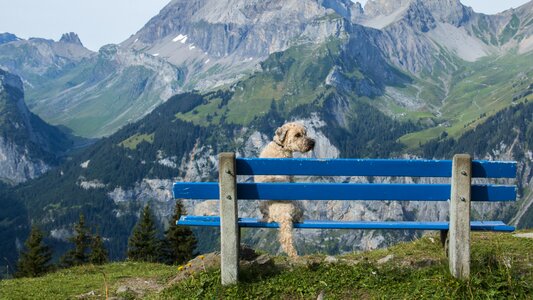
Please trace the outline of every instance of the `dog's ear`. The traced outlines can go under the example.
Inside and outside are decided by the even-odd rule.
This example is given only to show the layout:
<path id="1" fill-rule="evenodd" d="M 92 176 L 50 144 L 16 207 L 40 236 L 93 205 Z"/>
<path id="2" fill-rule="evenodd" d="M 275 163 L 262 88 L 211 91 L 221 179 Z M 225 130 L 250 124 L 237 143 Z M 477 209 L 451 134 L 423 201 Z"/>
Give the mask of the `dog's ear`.
<path id="1" fill-rule="evenodd" d="M 283 127 L 279 127 L 276 131 L 273 140 L 276 144 L 281 145 L 284 143 L 287 134 L 288 128 L 285 126 L 281 126 Z"/>

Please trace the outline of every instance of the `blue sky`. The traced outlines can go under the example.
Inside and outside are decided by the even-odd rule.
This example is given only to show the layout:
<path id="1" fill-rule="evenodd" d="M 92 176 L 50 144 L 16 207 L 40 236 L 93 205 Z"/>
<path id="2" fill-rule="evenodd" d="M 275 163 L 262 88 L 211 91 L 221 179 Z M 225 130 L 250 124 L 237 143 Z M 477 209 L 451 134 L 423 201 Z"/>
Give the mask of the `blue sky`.
<path id="1" fill-rule="evenodd" d="M 40 37 L 58 40 L 63 32 L 76 32 L 85 46 L 92 50 L 98 50 L 102 45 L 121 42 L 139 30 L 150 18 L 154 16 L 170 1 L 166 0 L 0 0 L 0 32 L 11 32 L 22 38 Z M 525 0 L 460 0 L 463 4 L 473 7 L 475 11 L 492 14 L 529 2 Z"/>

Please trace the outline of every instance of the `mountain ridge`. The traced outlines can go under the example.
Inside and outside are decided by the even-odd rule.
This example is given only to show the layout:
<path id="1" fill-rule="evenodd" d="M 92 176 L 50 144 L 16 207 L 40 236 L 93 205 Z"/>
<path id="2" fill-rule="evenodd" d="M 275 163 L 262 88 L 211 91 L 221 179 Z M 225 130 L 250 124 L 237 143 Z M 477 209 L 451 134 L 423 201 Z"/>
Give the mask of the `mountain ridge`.
<path id="1" fill-rule="evenodd" d="M 351 33 L 364 30 L 372 45 L 376 45 L 393 66 L 418 80 L 412 88 L 418 89 L 421 84 L 428 96 L 425 101 L 433 106 L 445 98 L 453 73 L 466 62 L 472 62 L 486 57 L 508 55 L 517 49 L 520 54 L 530 53 L 533 47 L 531 3 L 496 15 L 487 15 L 476 13 L 456 0 L 436 1 L 413 0 L 399 2 L 367 1 L 366 11 L 356 4 L 345 0 L 312 0 L 284 2 L 228 0 L 224 2 L 206 0 L 186 1 L 176 0 L 171 2 L 136 33 L 118 45 L 107 45 L 97 53 L 91 53 L 82 61 L 75 61 L 66 68 L 53 71 L 51 78 L 39 78 L 37 88 L 32 88 L 31 74 L 22 77 L 28 85 L 27 91 L 29 108 L 49 122 L 67 126 L 77 134 L 89 137 L 98 137 L 108 135 L 130 122 L 137 120 L 174 94 L 194 90 L 208 91 L 227 87 L 254 74 L 269 54 L 306 44 L 320 44 L 331 38 L 347 38 Z M 357 26 L 370 26 L 368 22 L 383 17 L 390 19 L 386 26 L 353 30 Z M 90 81 L 92 70 L 106 73 L 99 82 Z M 144 87 L 145 93 L 128 95 L 128 91 L 141 89 L 146 82 L 161 82 Z M 106 105 L 120 98 L 112 111 L 108 111 Z M 161 72 L 154 71 L 150 65 L 159 65 Z M 22 75 L 14 69 L 22 67 L 12 66 L 10 71 Z M 437 107 L 428 111 L 439 114 Z M 2 65 L 2 50 L 0 46 L 0 65 Z M 80 46 L 82 42 L 66 44 Z M 96 101 L 90 97 L 96 92 Z M 144 61 L 132 65 L 131 61 Z M 106 65 L 104 70 L 98 70 L 102 65 Z M 113 85 L 106 83 L 113 78 Z M 135 78 L 128 82 L 128 76 Z M 111 51 L 117 54 L 114 59 Z"/>

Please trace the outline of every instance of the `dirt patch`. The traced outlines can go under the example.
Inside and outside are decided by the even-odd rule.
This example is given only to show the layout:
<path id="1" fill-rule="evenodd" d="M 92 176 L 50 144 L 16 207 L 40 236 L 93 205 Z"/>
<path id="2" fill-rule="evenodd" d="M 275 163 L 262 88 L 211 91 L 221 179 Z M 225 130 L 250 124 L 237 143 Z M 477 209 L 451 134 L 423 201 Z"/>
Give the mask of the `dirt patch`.
<path id="1" fill-rule="evenodd" d="M 158 283 L 155 279 L 151 278 L 132 278 L 126 279 L 121 281 L 116 284 L 116 295 L 127 294 L 131 295 L 137 298 L 142 298 L 146 293 L 150 292 L 159 292 L 163 290 L 165 286 L 162 284 Z"/>
<path id="2" fill-rule="evenodd" d="M 531 233 L 522 233 L 514 234 L 513 236 L 520 238 L 526 238 L 533 239 L 533 232 L 529 232 Z"/>

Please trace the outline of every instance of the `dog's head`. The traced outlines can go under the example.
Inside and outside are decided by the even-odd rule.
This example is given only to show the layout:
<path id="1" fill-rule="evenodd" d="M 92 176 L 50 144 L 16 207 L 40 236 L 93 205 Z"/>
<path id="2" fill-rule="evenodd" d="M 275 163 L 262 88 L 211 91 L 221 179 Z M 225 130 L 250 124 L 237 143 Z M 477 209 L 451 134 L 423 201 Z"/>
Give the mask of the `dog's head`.
<path id="1" fill-rule="evenodd" d="M 277 129 L 273 140 L 275 143 L 281 146 L 285 149 L 295 152 L 307 152 L 313 149 L 315 145 L 315 141 L 311 138 L 307 137 L 306 128 L 302 125 L 298 123 L 292 122 L 291 123 L 287 123 Z"/>

